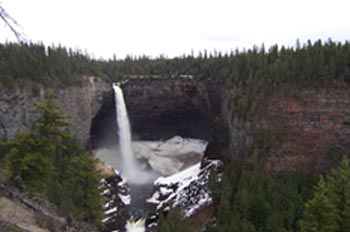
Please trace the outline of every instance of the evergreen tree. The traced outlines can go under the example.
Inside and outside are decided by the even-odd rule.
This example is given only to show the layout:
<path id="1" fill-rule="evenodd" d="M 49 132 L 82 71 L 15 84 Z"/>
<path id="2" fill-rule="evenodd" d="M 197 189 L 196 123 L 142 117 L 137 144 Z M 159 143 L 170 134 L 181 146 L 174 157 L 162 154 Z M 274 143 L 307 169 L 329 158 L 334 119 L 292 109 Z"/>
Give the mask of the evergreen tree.
<path id="1" fill-rule="evenodd" d="M 232 213 L 231 208 L 231 197 L 232 195 L 231 184 L 227 176 L 225 175 L 223 178 L 221 186 L 220 199 L 218 206 L 217 219 L 217 220 L 219 224 L 225 224 L 230 222 L 230 218 Z"/>
<path id="2" fill-rule="evenodd" d="M 223 175 L 220 187 L 220 196 L 216 205 L 216 221 L 215 226 L 206 226 L 212 231 L 224 231 L 237 232 L 245 231 L 276 232 L 297 231 L 296 224 L 297 220 L 301 217 L 299 210 L 303 207 L 304 192 L 302 191 L 305 182 L 299 180 L 300 176 L 287 175 L 278 181 L 274 181 L 271 177 L 264 173 L 259 171 L 259 167 L 254 164 L 251 170 L 243 165 L 239 167 L 228 167 Z"/>
<path id="3" fill-rule="evenodd" d="M 350 230 L 350 173 L 349 162 L 347 158 L 344 156 L 338 168 L 332 170 L 325 180 L 321 179 L 316 186 L 314 198 L 308 201 L 305 205 L 305 209 L 304 216 L 300 223 L 301 231 L 330 231 L 341 232 Z"/>
<path id="4" fill-rule="evenodd" d="M 308 201 L 305 205 L 305 210 L 303 219 L 300 222 L 300 227 L 302 232 L 332 232 L 336 231 L 337 225 L 336 220 L 337 222 L 337 215 L 335 206 L 333 205 L 328 196 L 329 192 L 329 188 L 322 177 L 318 183 L 315 188 L 314 198 Z"/>
<path id="5" fill-rule="evenodd" d="M 340 163 L 339 168 L 333 169 L 327 179 L 328 186 L 330 191 L 329 192 L 329 196 L 330 200 L 335 207 L 338 216 L 337 219 L 337 223 L 338 227 L 336 231 L 350 231 L 350 173 L 349 160 L 344 156 Z"/>
<path id="6" fill-rule="evenodd" d="M 81 154 L 81 155 L 74 157 L 69 164 L 67 168 L 67 172 L 68 176 L 63 184 L 66 190 L 68 190 L 67 195 L 72 200 L 73 206 L 73 214 L 77 216 L 81 216 L 85 217 L 84 219 L 97 224 L 101 223 L 102 215 L 103 217 L 102 205 L 102 201 L 101 197 L 98 197 L 100 193 L 98 188 L 101 177 L 95 169 L 95 160 L 91 157 L 86 154 Z"/>
<path id="7" fill-rule="evenodd" d="M 54 92 L 51 92 L 48 97 L 44 102 L 40 102 L 35 104 L 35 109 L 31 112 L 41 115 L 36 119 L 34 120 L 33 125 L 32 131 L 35 135 L 40 136 L 40 139 L 46 139 L 50 142 L 59 145 L 63 138 L 69 137 L 69 132 L 64 129 L 70 124 L 67 122 L 68 116 L 64 114 L 60 107 L 58 102 L 55 98 Z"/>
<path id="8" fill-rule="evenodd" d="M 54 95 L 50 94 L 48 98 L 45 102 L 36 104 L 34 112 L 40 115 L 33 123 L 32 131 L 19 133 L 14 140 L 9 142 L 10 151 L 5 158 L 5 164 L 8 170 L 12 172 L 11 179 L 19 188 L 22 184 L 26 188 L 31 192 L 44 192 L 46 189 L 55 172 L 54 162 L 53 162 L 57 148 L 59 147 L 61 138 L 68 136 L 67 132 L 62 128 L 68 125 L 65 121 L 66 117 L 59 109 L 57 101 L 54 99 Z"/>
<path id="9" fill-rule="evenodd" d="M 39 192 L 44 192 L 50 180 L 54 173 L 54 168 L 49 156 L 45 153 L 42 153 L 42 149 L 41 149 L 44 145 L 41 140 L 37 140 L 32 133 L 24 132 L 17 135 L 14 141 L 12 141 L 8 144 L 11 148 L 9 153 L 5 157 L 5 161 L 4 159 L 5 166 L 11 174 L 10 181 L 22 190 L 28 190 L 31 194 Z"/>
<path id="10" fill-rule="evenodd" d="M 187 225 L 185 219 L 184 221 L 184 216 L 181 209 L 176 207 L 171 209 L 165 217 L 161 212 L 158 222 L 158 225 L 155 231 L 158 232 L 173 232 L 175 231 L 188 232 L 192 231 L 188 225 Z"/>
<path id="11" fill-rule="evenodd" d="M 66 215 L 71 213 L 84 219 L 99 225 L 103 216 L 102 199 L 98 189 L 101 177 L 95 169 L 95 159 L 84 153 L 79 145 L 71 136 L 67 130 L 67 117 L 61 110 L 58 103 L 55 99 L 52 93 L 44 102 L 35 104 L 35 108 L 32 112 L 39 116 L 34 120 L 31 131 L 19 133 L 14 140 L 7 143 L 7 146 L 11 149 L 9 153 L 5 155 L 5 165 L 11 174 L 10 181 L 22 190 L 28 190 L 31 194 L 42 193 L 53 203 L 57 205 L 61 214 Z"/>

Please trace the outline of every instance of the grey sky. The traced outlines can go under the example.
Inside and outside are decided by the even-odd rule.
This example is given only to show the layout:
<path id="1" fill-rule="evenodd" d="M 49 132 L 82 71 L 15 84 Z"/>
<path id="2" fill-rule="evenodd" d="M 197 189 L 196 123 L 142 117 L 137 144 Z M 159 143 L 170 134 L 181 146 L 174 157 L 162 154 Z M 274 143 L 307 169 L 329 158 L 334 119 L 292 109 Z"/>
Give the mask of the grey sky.
<path id="1" fill-rule="evenodd" d="M 178 0 L 174 1 L 164 0 L 2 0 L 2 4 L 9 14 L 21 24 L 28 40 L 41 41 L 47 45 L 59 43 L 66 46 L 86 50 L 97 58 L 101 57 L 108 58 L 115 54 L 119 58 L 123 58 L 128 54 L 133 55 L 146 54 L 154 57 L 163 54 L 170 57 L 190 53 L 192 49 L 196 54 L 200 49 L 229 51 L 237 48 L 241 49 L 264 43 L 266 48 L 275 43 L 292 47 L 298 37 L 303 44 L 308 39 L 314 40 L 319 39 L 326 40 L 330 37 L 336 41 L 344 41 L 350 39 L 350 15 L 348 11 L 350 4 L 349 0 L 334 0 L 330 1 L 320 0 L 228 0 Z M 16 40 L 9 29 L 0 24 L 0 42 Z"/>

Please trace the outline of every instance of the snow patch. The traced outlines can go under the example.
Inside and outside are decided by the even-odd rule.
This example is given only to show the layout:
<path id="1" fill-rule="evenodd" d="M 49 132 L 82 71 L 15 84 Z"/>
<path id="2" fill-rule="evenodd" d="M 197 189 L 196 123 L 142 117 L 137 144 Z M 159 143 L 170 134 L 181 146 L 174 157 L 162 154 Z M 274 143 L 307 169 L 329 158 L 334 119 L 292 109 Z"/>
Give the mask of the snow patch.
<path id="1" fill-rule="evenodd" d="M 126 195 L 118 194 L 118 195 L 121 200 L 125 205 L 129 205 L 131 202 L 131 196 L 130 195 Z"/>
<path id="2" fill-rule="evenodd" d="M 106 211 L 105 212 L 106 215 L 116 212 L 118 208 L 117 207 L 113 207 L 115 208 L 112 208 Z"/>
<path id="3" fill-rule="evenodd" d="M 191 167 L 173 175 L 168 177 L 159 177 L 154 183 L 154 185 L 168 185 L 177 183 L 181 186 L 187 185 L 192 181 L 198 178 L 198 175 L 200 171 L 200 163 L 197 163 L 197 164 Z"/>
<path id="4" fill-rule="evenodd" d="M 209 176 L 212 170 L 216 169 L 222 165 L 222 162 L 217 160 L 205 160 L 205 165 L 198 163 L 178 173 L 168 177 L 160 177 L 153 183 L 157 190 L 156 190 L 151 198 L 146 201 L 150 203 L 157 204 L 157 210 L 161 210 L 169 209 L 169 206 L 172 207 L 180 206 L 184 211 L 185 217 L 189 217 L 202 208 L 212 203 L 212 199 L 209 194 L 208 185 Z"/>
<path id="5" fill-rule="evenodd" d="M 105 195 L 110 193 L 110 190 L 109 189 L 105 189 L 101 194 L 101 195 Z"/>

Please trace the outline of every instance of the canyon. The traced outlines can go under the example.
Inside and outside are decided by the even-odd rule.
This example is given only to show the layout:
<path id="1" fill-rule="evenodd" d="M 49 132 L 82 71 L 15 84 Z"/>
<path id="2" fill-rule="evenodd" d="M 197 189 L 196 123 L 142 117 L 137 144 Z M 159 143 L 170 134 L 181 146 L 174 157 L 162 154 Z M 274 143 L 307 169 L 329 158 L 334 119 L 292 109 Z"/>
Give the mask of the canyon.
<path id="1" fill-rule="evenodd" d="M 318 174 L 326 173 L 342 156 L 350 152 L 350 84 L 333 82 L 328 84 L 306 86 L 299 84 L 288 83 L 269 88 L 269 92 L 249 100 L 257 103 L 253 111 L 243 113 L 232 106 L 234 101 L 240 101 L 247 91 L 246 87 L 241 85 L 224 86 L 208 80 L 199 80 L 189 76 L 182 76 L 171 78 L 150 77 L 132 78 L 121 84 L 127 106 L 133 134 L 133 141 L 156 140 L 165 141 L 177 136 L 194 138 L 209 141 L 200 167 L 204 170 L 211 165 L 207 160 L 211 159 L 239 162 L 257 157 L 265 171 L 275 176 L 281 176 L 287 170 L 294 172 L 303 171 L 309 173 Z M 70 130 L 86 149 L 94 151 L 100 147 L 111 148 L 118 139 L 117 132 L 115 105 L 111 83 L 97 77 L 84 77 L 81 85 L 58 88 L 54 89 L 39 85 L 38 91 L 34 91 L 29 85 L 22 88 L 17 87 L 13 90 L 0 89 L 0 135 L 2 139 L 11 140 L 17 132 L 28 130 L 35 115 L 30 113 L 34 103 L 43 100 L 53 89 L 64 112 L 70 115 Z M 190 197 L 191 188 L 181 186 L 184 202 Z M 117 186 L 122 182 L 121 177 L 106 179 L 106 186 L 111 186 L 118 178 Z M 170 197 L 159 190 L 166 187 L 160 183 L 156 188 L 162 198 Z M 197 208 L 191 215 L 202 214 L 201 210 L 211 204 L 204 204 L 203 208 Z M 111 229 L 117 223 L 124 225 L 120 222 L 111 222 Z M 123 211 L 123 221 L 128 217 Z M 209 174 L 200 174 L 207 179 Z M 169 201 L 160 204 L 171 205 Z M 117 207 L 126 208 L 125 204 Z M 115 188 L 112 193 L 120 191 Z M 185 154 L 181 159 L 187 159 Z M 187 158 L 193 157 L 189 153 Z M 183 208 L 188 206 L 184 203 Z"/>
<path id="2" fill-rule="evenodd" d="M 295 170 L 301 168 L 311 172 L 323 172 L 331 166 L 335 154 L 340 155 L 350 150 L 350 93 L 348 84 L 342 85 L 336 83 L 319 86 L 299 86 L 295 84 L 288 84 L 277 87 L 261 99 L 254 115 L 245 118 L 230 109 L 230 100 L 236 96 L 244 94 L 244 87 L 230 86 L 223 86 L 207 81 L 202 81 L 192 78 L 184 77 L 170 78 L 144 77 L 131 79 L 122 85 L 131 123 L 133 134 L 133 140 L 144 140 L 169 139 L 176 135 L 207 140 L 209 144 L 205 152 L 207 157 L 223 159 L 237 159 L 240 151 L 257 141 L 255 137 L 269 133 L 278 134 L 278 139 L 271 144 L 268 155 L 263 158 L 265 170 L 269 172 L 278 173 L 286 169 Z M 16 87 L 14 90 L 0 89 L 0 137 L 5 140 L 12 139 L 16 133 L 28 129 L 35 115 L 30 112 L 34 103 L 42 100 L 52 90 L 56 91 L 57 98 L 64 111 L 70 116 L 70 132 L 87 148 L 93 148 L 107 138 L 117 139 L 113 94 L 111 83 L 96 77 L 84 77 L 81 85 L 54 89 L 42 86 L 34 93 L 29 84 L 23 88 Z"/>

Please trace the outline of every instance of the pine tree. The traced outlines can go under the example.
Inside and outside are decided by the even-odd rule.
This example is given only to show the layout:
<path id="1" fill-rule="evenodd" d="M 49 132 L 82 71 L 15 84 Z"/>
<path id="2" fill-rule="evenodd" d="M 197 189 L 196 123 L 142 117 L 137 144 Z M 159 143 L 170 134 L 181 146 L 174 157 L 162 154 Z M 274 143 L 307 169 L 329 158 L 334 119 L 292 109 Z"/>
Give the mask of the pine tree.
<path id="1" fill-rule="evenodd" d="M 53 203 L 57 205 L 61 214 L 65 216 L 73 211 L 74 215 L 83 217 L 84 219 L 99 225 L 103 216 L 102 203 L 102 199 L 98 188 L 101 177 L 95 169 L 95 160 L 91 157 L 83 152 L 79 144 L 72 137 L 66 129 L 69 124 L 66 122 L 67 116 L 60 110 L 58 102 L 51 93 L 45 102 L 35 104 L 35 108 L 32 112 L 39 116 L 34 120 L 31 131 L 19 133 L 14 140 L 7 143 L 10 148 L 10 152 L 5 155 L 5 165 L 11 174 L 10 181 L 23 190 L 28 190 L 31 194 L 42 193 Z"/>
<path id="2" fill-rule="evenodd" d="M 64 129 L 70 124 L 67 122 L 68 116 L 61 110 L 58 102 L 55 98 L 55 95 L 52 91 L 44 102 L 40 102 L 35 104 L 35 108 L 32 112 L 40 115 L 33 123 L 32 133 L 34 133 L 42 139 L 46 139 L 51 142 L 58 144 L 65 138 L 69 137 L 69 132 Z"/>
<path id="3" fill-rule="evenodd" d="M 231 197 L 232 193 L 231 184 L 227 176 L 225 175 L 223 178 L 221 185 L 220 200 L 218 205 L 217 220 L 219 224 L 224 224 L 229 223 L 231 214 L 232 214 L 231 209 Z"/>
<path id="4" fill-rule="evenodd" d="M 165 216 L 161 214 L 158 223 L 158 227 L 157 225 L 156 231 L 163 232 L 173 232 L 175 231 L 188 232 L 192 231 L 184 219 L 184 217 L 183 213 L 181 209 L 176 207 L 176 208 L 171 209 L 166 216 Z"/>
<path id="5" fill-rule="evenodd" d="M 100 193 L 98 188 L 101 177 L 98 171 L 95 170 L 95 160 L 91 157 L 86 154 L 81 154 L 81 155 L 74 157 L 69 164 L 67 168 L 67 172 L 68 176 L 64 183 L 63 182 L 64 187 L 68 192 L 67 194 L 72 201 L 73 205 L 73 211 L 74 215 L 79 216 L 85 217 L 85 220 L 99 224 L 101 221 L 103 214 L 102 207 L 102 200 L 100 196 L 99 198 Z"/>
<path id="6" fill-rule="evenodd" d="M 54 160 L 56 152 L 60 145 L 60 141 L 65 137 L 68 137 L 68 133 L 63 128 L 69 124 L 65 121 L 67 118 L 60 109 L 58 103 L 54 98 L 54 94 L 52 92 L 45 102 L 35 104 L 35 108 L 32 112 L 39 115 L 33 123 L 31 132 L 23 132 L 18 134 L 15 139 L 7 144 L 11 149 L 5 158 L 6 167 L 12 172 L 11 179 L 17 186 L 23 185 L 31 192 L 44 192 L 46 189 L 49 182 L 55 174 Z"/>
<path id="7" fill-rule="evenodd" d="M 338 227 L 336 231 L 350 231 L 350 173 L 349 160 L 344 156 L 340 163 L 338 168 L 332 170 L 330 175 L 328 176 L 327 181 L 330 190 L 329 195 L 330 200 L 335 207 L 338 216 L 337 221 Z"/>
<path id="8" fill-rule="evenodd" d="M 321 179 L 318 183 L 315 188 L 314 198 L 308 201 L 305 205 L 305 209 L 304 216 L 300 223 L 301 232 L 332 232 L 336 231 L 337 225 L 337 215 L 335 206 L 332 203 L 328 195 L 330 190 L 325 181 L 321 177 Z"/>

